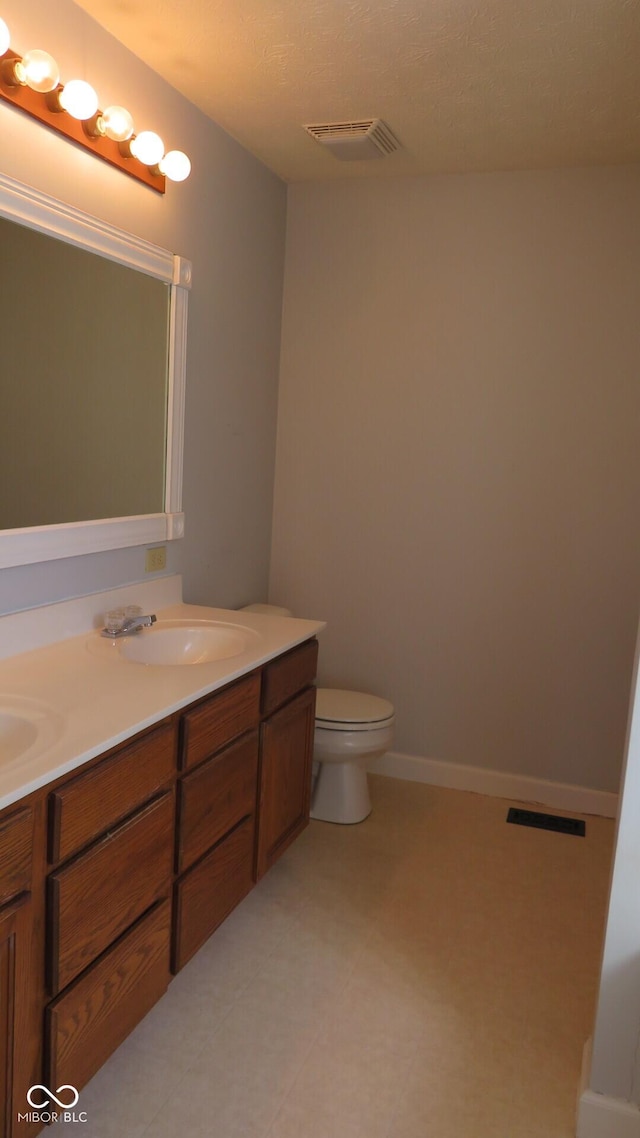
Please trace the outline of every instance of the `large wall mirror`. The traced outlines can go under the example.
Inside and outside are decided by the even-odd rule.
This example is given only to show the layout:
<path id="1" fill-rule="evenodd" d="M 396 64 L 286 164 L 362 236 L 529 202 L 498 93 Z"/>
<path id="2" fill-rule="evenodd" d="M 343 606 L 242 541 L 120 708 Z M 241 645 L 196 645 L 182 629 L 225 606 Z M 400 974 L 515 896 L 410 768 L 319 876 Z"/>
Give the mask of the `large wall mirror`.
<path id="1" fill-rule="evenodd" d="M 184 523 L 181 500 L 187 293 L 191 280 L 191 265 L 179 257 L 79 212 L 21 184 L 0 176 L 0 345 L 0 567 L 181 537 Z"/>

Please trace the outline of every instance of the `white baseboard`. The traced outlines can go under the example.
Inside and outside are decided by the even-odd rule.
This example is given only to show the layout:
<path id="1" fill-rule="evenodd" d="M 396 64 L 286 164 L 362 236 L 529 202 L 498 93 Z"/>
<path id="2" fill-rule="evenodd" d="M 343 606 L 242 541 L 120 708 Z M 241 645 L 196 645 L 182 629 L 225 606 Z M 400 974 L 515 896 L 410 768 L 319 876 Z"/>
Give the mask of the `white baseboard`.
<path id="1" fill-rule="evenodd" d="M 545 805 L 557 809 L 616 818 L 619 797 L 613 793 L 521 775 L 437 760 L 395 752 L 388 752 L 370 765 L 370 771 L 381 775 L 454 789 L 465 790 L 492 796 Z"/>
<path id="2" fill-rule="evenodd" d="M 640 1108 L 634 1104 L 595 1093 L 591 1090 L 586 1090 L 580 1097 L 578 1105 L 577 1130 L 577 1138 L 640 1138 Z"/>

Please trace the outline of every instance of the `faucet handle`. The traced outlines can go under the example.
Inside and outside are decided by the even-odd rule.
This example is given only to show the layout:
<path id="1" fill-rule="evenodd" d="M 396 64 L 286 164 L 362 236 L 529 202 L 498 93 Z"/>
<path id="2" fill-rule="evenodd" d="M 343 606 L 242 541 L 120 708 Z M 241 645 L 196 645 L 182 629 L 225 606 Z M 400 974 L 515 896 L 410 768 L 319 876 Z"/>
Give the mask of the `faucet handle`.
<path id="1" fill-rule="evenodd" d="M 121 631 L 127 615 L 125 608 L 120 608 L 108 611 L 105 615 L 105 624 L 104 631 L 111 635 L 113 635 Z"/>

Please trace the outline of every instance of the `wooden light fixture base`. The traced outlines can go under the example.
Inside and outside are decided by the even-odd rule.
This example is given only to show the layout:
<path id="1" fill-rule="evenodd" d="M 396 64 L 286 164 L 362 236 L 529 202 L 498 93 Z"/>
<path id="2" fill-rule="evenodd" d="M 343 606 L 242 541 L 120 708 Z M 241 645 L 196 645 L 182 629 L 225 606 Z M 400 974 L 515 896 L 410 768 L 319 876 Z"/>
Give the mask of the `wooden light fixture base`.
<path id="1" fill-rule="evenodd" d="M 49 95 L 41 94 L 24 85 L 15 85 L 7 81 L 7 64 L 11 65 L 12 61 L 21 59 L 20 55 L 9 49 L 0 59 L 0 97 L 79 145 L 160 193 L 165 194 L 166 180 L 162 174 L 156 173 L 132 156 L 128 157 L 123 154 L 117 142 L 100 135 L 94 136 L 87 134 L 82 123 L 63 111 L 54 108 L 55 100 Z"/>

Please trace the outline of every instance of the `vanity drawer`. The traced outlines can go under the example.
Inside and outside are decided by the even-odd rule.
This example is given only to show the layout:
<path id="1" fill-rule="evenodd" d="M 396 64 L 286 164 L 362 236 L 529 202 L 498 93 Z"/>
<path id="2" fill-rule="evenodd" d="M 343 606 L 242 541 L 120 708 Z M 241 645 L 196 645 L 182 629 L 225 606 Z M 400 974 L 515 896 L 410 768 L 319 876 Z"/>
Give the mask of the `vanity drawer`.
<path id="1" fill-rule="evenodd" d="M 50 994 L 55 995 L 78 975 L 147 909 L 157 900 L 168 894 L 172 870 L 173 852 L 174 796 L 169 791 L 142 809 L 71 862 L 48 877 L 49 922 L 51 937 L 51 952 L 49 962 Z"/>
<path id="2" fill-rule="evenodd" d="M 217 693 L 184 715 L 182 722 L 181 765 L 184 769 L 193 767 L 242 734 L 258 725 L 260 710 L 260 675 L 255 673 Z"/>
<path id="3" fill-rule="evenodd" d="M 0 905 L 21 893 L 31 889 L 31 873 L 33 838 L 33 810 L 28 806 L 0 819 Z"/>
<path id="4" fill-rule="evenodd" d="M 253 884 L 252 868 L 253 858 L 254 820 L 252 816 L 241 823 L 176 885 L 175 924 L 173 963 L 173 972 L 179 971 L 251 889 Z"/>
<path id="5" fill-rule="evenodd" d="M 183 779 L 179 789 L 179 813 L 177 871 L 181 872 L 190 866 L 237 824 L 242 819 L 255 812 L 257 789 L 258 755 L 259 736 L 257 731 L 252 731 L 203 764 Z"/>
<path id="6" fill-rule="evenodd" d="M 295 648 L 266 666 L 263 677 L 261 710 L 263 715 L 268 715 L 289 700 L 300 691 L 314 683 L 317 669 L 318 645 L 317 640 L 313 639 Z"/>
<path id="7" fill-rule="evenodd" d="M 141 919 L 99 960 L 46 1009 L 45 1034 L 48 1059 L 47 1084 L 56 1087 L 70 1084 L 77 1088 L 82 1088 L 152 1007 L 166 990 L 171 977 L 169 967 L 171 911 L 169 901 L 164 901 Z"/>
<path id="8" fill-rule="evenodd" d="M 57 788 L 49 797 L 49 863 L 55 863 L 64 860 L 131 813 L 167 785 L 176 770 L 176 731 L 174 723 L 166 722 L 105 758 L 90 770 Z"/>

